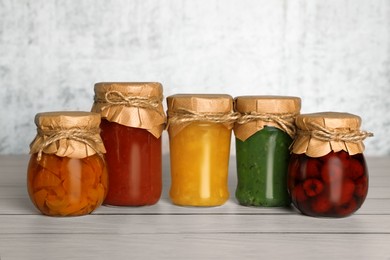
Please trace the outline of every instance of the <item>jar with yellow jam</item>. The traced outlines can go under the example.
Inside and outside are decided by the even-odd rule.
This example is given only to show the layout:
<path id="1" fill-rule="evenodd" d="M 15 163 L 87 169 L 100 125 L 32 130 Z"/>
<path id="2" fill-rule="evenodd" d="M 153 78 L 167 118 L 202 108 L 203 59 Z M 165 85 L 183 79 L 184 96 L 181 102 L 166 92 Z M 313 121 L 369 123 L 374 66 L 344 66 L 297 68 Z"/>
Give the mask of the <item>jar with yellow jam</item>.
<path id="1" fill-rule="evenodd" d="M 167 97 L 168 111 L 168 127 L 170 151 L 171 175 L 171 180 L 170 197 L 173 203 L 177 205 L 188 206 L 216 206 L 224 204 L 229 197 L 228 186 L 228 171 L 230 151 L 231 132 L 236 116 L 233 111 L 233 101 L 232 97 L 228 95 L 186 94 L 179 94 Z"/>
<path id="2" fill-rule="evenodd" d="M 103 154 L 105 150 L 103 143 L 99 134 L 100 114 L 87 112 L 48 112 L 36 114 L 35 121 L 38 133 L 30 146 L 31 157 L 28 165 L 27 184 L 29 196 L 36 208 L 44 214 L 51 216 L 76 216 L 88 214 L 101 205 L 107 193 L 108 177 Z"/>

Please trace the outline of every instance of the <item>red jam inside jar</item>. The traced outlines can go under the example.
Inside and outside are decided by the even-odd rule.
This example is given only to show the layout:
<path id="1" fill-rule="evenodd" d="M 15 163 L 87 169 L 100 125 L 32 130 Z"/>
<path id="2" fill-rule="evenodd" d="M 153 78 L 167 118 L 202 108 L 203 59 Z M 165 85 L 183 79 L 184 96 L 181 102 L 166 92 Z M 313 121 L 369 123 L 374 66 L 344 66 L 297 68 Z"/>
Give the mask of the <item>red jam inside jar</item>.
<path id="1" fill-rule="evenodd" d="M 316 158 L 310 157 L 304 154 L 292 154 L 289 165 L 288 176 L 288 189 L 294 206 L 305 215 L 317 217 L 345 217 L 350 215 L 357 211 L 363 203 L 368 193 L 368 173 L 367 168 L 363 154 L 350 155 L 344 151 L 338 152 L 331 152 L 324 156 Z"/>
<path id="2" fill-rule="evenodd" d="M 107 151 L 106 155 L 106 159 L 109 176 L 109 184 L 108 193 L 104 203 L 106 204 L 120 206 L 132 206 L 153 205 L 159 200 L 162 190 L 162 164 L 161 137 L 157 138 L 144 129 L 129 127 L 102 119 L 101 126 L 101 136 Z"/>

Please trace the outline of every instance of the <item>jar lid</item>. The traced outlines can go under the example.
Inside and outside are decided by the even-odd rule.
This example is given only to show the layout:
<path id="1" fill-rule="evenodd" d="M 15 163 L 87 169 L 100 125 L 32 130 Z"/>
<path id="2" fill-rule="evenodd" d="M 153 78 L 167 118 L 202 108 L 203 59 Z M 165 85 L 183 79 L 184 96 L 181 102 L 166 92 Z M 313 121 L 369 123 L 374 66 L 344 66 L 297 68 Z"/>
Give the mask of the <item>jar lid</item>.
<path id="1" fill-rule="evenodd" d="M 101 117 L 111 122 L 114 122 L 126 126 L 145 129 L 151 133 L 157 138 L 161 136 L 166 120 L 162 104 L 163 94 L 163 88 L 161 84 L 156 82 L 101 82 L 95 84 L 94 88 L 95 94 L 95 101 L 92 108 L 92 112 L 96 112 L 101 114 Z"/>
<path id="2" fill-rule="evenodd" d="M 367 137 L 373 136 L 373 134 L 365 131 L 360 131 L 361 119 L 359 116 L 348 113 L 332 112 L 320 112 L 322 113 L 303 114 L 296 117 L 296 124 L 298 129 L 297 136 L 292 146 L 292 152 L 296 154 L 300 154 L 304 153 L 311 157 L 318 157 L 323 156 L 332 151 L 337 152 L 343 150 L 352 155 L 364 152 L 364 147 L 363 140 Z"/>
<path id="3" fill-rule="evenodd" d="M 235 111 L 239 112 L 241 115 L 235 124 L 234 127 L 235 136 L 239 139 L 243 141 L 262 129 L 266 126 L 272 126 L 280 129 L 288 134 L 293 138 L 295 134 L 295 126 L 294 122 L 295 118 L 300 112 L 301 104 L 301 100 L 299 97 L 285 96 L 240 96 L 235 98 Z"/>
<path id="4" fill-rule="evenodd" d="M 50 112 L 38 113 L 35 117 L 35 123 L 37 127 L 37 134 L 30 146 L 30 154 L 38 153 L 38 160 L 40 157 L 41 153 L 54 154 L 61 157 L 80 158 L 84 158 L 97 153 L 102 154 L 106 152 L 100 134 L 100 130 L 99 126 L 101 121 L 100 114 L 90 112 L 70 111 L 60 111 L 56 112 Z"/>
<path id="5" fill-rule="evenodd" d="M 98 82 L 100 83 L 95 83 L 94 88 L 95 94 L 99 99 L 99 97 L 104 98 L 107 92 L 113 91 L 117 91 L 126 96 L 138 96 L 145 97 L 156 98 L 161 101 L 163 93 L 163 88 L 161 83 L 155 82 Z"/>
<path id="6" fill-rule="evenodd" d="M 344 128 L 352 130 L 356 130 L 360 129 L 361 123 L 361 118 L 358 116 L 353 114 L 342 112 L 318 112 L 320 113 L 302 114 L 296 117 L 296 124 L 299 129 L 304 130 L 316 130 L 316 124 L 331 129 L 344 129 Z"/>
<path id="7" fill-rule="evenodd" d="M 301 100 L 299 97 L 287 96 L 239 96 L 235 98 L 235 110 L 241 113 L 248 113 L 253 112 L 274 114 L 295 113 L 299 113 L 301 106 Z"/>
<path id="8" fill-rule="evenodd" d="M 55 112 L 44 112 L 36 114 L 35 119 L 35 123 L 37 127 L 46 130 L 58 130 L 75 128 L 75 127 L 83 129 L 90 129 L 99 128 L 101 120 L 100 116 L 98 113 L 79 111 L 57 111 Z"/>
<path id="9" fill-rule="evenodd" d="M 184 110 L 197 112 L 202 113 L 228 113 L 232 112 L 233 108 L 233 99 L 230 95 L 224 94 L 175 94 L 177 95 L 168 96 L 167 99 L 168 111 L 171 112 L 181 111 Z"/>
<path id="10" fill-rule="evenodd" d="M 191 123 L 196 121 L 200 122 L 221 123 L 229 129 L 231 129 L 237 117 L 233 110 L 233 99 L 230 95 L 222 94 L 178 94 L 167 97 L 168 115 L 168 132 L 172 137 Z"/>

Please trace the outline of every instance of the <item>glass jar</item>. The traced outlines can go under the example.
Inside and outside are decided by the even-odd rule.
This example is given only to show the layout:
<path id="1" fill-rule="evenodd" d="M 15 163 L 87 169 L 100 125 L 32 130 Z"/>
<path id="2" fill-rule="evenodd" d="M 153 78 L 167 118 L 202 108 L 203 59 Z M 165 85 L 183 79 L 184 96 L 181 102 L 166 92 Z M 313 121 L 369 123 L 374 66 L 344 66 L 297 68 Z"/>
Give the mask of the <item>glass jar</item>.
<path id="1" fill-rule="evenodd" d="M 289 165 L 288 184 L 288 189 L 295 207 L 305 215 L 317 217 L 333 217 L 337 218 L 349 216 L 358 210 L 365 200 L 368 190 L 368 172 L 363 153 L 364 147 L 362 141 L 367 137 L 372 136 L 371 133 L 360 131 L 361 120 L 358 116 L 346 113 L 327 112 L 323 113 L 306 114 L 298 116 L 296 122 L 298 129 L 298 134 L 292 146 L 292 154 Z"/>
<path id="2" fill-rule="evenodd" d="M 235 98 L 235 110 L 241 114 L 234 127 L 236 143 L 237 179 L 236 198 L 241 205 L 254 206 L 277 207 L 290 205 L 291 201 L 287 189 L 287 174 L 290 155 L 289 147 L 295 134 L 295 126 L 294 121 L 296 116 L 300 111 L 301 100 L 297 97 L 273 96 L 244 96 Z"/>
<path id="3" fill-rule="evenodd" d="M 29 196 L 34 204 L 43 214 L 51 216 L 75 216 L 88 214 L 102 204 L 107 192 L 108 177 L 103 155 L 105 149 L 99 134 L 100 114 L 85 112 L 48 112 L 35 115 L 35 122 L 38 128 L 38 133 L 31 145 L 31 156 L 28 167 L 27 182 Z"/>
<path id="4" fill-rule="evenodd" d="M 158 83 L 96 83 L 95 88 L 95 102 L 91 111 L 100 113 L 102 118 L 101 127 L 101 136 L 107 151 L 106 158 L 109 177 L 109 190 L 104 204 L 120 206 L 138 206 L 155 204 L 159 200 L 162 190 L 162 145 L 161 136 L 166 119 L 162 105 L 162 85 Z"/>
<path id="5" fill-rule="evenodd" d="M 233 112 L 233 101 L 231 96 L 227 95 L 213 95 L 199 94 L 195 95 L 187 94 L 179 94 L 167 97 L 168 111 L 168 128 L 170 149 L 171 179 L 170 197 L 173 203 L 177 205 L 188 206 L 216 206 L 224 204 L 229 196 L 228 188 L 227 184 L 228 180 L 228 170 L 230 151 L 231 129 L 236 118 Z"/>

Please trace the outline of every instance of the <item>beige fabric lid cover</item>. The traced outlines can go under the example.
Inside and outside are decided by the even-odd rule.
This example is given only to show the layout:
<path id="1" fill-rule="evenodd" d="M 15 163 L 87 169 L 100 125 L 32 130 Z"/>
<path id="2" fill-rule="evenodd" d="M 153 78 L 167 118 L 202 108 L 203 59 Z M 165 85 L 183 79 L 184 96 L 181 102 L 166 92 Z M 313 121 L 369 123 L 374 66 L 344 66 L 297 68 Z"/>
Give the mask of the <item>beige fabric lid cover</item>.
<path id="1" fill-rule="evenodd" d="M 38 153 L 39 159 L 41 152 L 48 154 L 54 154 L 61 157 L 80 158 L 84 158 L 97 153 L 101 154 L 106 152 L 104 145 L 100 136 L 100 114 L 88 112 L 64 112 L 52 112 L 38 113 L 35 117 L 35 123 L 37 127 L 37 135 L 30 145 L 30 154 Z"/>
<path id="2" fill-rule="evenodd" d="M 161 84 L 156 82 L 101 82 L 94 85 L 95 95 L 95 101 L 92 108 L 92 112 L 100 113 L 102 118 L 125 126 L 144 129 L 148 131 L 157 138 L 161 136 L 166 120 L 166 118 L 162 104 L 163 94 L 163 89 Z"/>
<path id="3" fill-rule="evenodd" d="M 179 132 L 191 123 L 195 121 L 199 121 L 201 122 L 206 121 L 210 122 L 221 123 L 229 129 L 233 128 L 234 121 L 236 117 L 233 111 L 233 99 L 230 95 L 222 94 L 177 94 L 167 97 L 168 115 L 168 132 L 171 137 L 175 136 Z M 189 117 L 187 121 L 186 117 Z"/>
<path id="4" fill-rule="evenodd" d="M 295 128 L 294 124 L 295 116 L 300 113 L 301 105 L 301 100 L 299 97 L 285 96 L 240 96 L 235 98 L 235 111 L 239 112 L 242 116 L 241 118 L 246 115 L 255 117 L 258 116 L 264 118 L 275 116 L 280 120 L 280 117 L 286 117 L 281 120 Z M 249 120 L 247 122 L 241 123 L 239 119 L 234 126 L 235 137 L 243 141 L 264 128 L 264 126 L 272 126 L 284 130 L 278 122 L 269 118 L 269 120 L 264 121 L 264 119 L 258 118 L 259 119 Z M 295 130 L 293 133 L 289 133 L 293 139 Z"/>
<path id="5" fill-rule="evenodd" d="M 320 157 L 325 155 L 332 151 L 337 152 L 343 150 L 352 155 L 364 152 L 364 145 L 362 141 L 367 137 L 372 136 L 371 133 L 360 131 L 361 120 L 359 116 L 347 113 L 329 112 L 321 112 L 323 113 L 304 114 L 297 116 L 296 123 L 298 130 L 296 138 L 291 147 L 292 152 L 296 154 L 305 154 L 311 157 Z"/>

